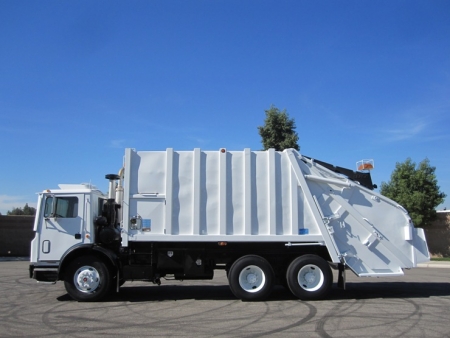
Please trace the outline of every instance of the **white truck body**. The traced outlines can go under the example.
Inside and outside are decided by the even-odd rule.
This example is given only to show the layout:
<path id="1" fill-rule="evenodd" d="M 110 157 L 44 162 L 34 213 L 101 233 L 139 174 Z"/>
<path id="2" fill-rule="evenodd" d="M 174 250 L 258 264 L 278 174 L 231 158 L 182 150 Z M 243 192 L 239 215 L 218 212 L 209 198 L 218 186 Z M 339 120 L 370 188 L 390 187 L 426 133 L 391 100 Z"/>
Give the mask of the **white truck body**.
<path id="1" fill-rule="evenodd" d="M 32 243 L 31 273 L 34 278 L 44 280 L 45 271 L 58 268 L 58 279 L 64 279 L 61 266 L 64 259 L 77 248 L 82 248 L 85 255 L 88 247 L 105 253 L 113 261 L 120 261 L 116 268 L 130 279 L 147 279 L 135 276 L 157 276 L 169 272 L 174 263 L 161 254 L 163 246 L 171 260 L 182 250 L 182 257 L 197 257 L 197 264 L 200 268 L 208 258 L 212 261 L 212 269 L 218 268 L 221 262 L 225 262 L 227 271 L 239 260 L 239 253 L 245 251 L 246 256 L 255 257 L 254 253 L 242 248 L 253 243 L 270 248 L 266 257 L 262 248 L 254 252 L 268 262 L 276 277 L 283 278 L 287 268 L 289 289 L 296 294 L 289 277 L 288 263 L 298 256 L 317 254 L 330 263 L 337 263 L 342 269 L 349 268 L 359 277 L 403 275 L 403 269 L 416 267 L 418 263 L 428 261 L 429 255 L 423 229 L 415 229 L 406 210 L 393 201 L 323 166 L 291 149 L 280 152 L 271 149 L 267 151 L 225 151 L 204 151 L 197 149 L 190 151 L 138 151 L 126 149 L 123 169 L 120 174 L 115 203 L 120 206 L 117 218 L 110 227 L 120 230 L 120 240 L 99 239 L 101 231 L 109 226 L 92 221 L 101 215 L 102 199 L 107 199 L 101 193 L 88 187 L 64 186 L 59 190 L 45 191 L 40 197 L 35 227 L 36 237 Z M 76 217 L 68 218 L 55 216 L 56 205 L 50 206 L 58 195 L 64 197 L 70 202 L 77 195 Z M 286 259 L 286 267 L 276 272 L 277 250 L 290 250 L 291 254 L 279 252 Z M 186 277 L 196 278 L 184 259 L 177 262 L 185 268 L 173 268 Z M 234 243 L 236 250 L 217 252 L 208 248 L 211 242 L 224 246 Z M 124 252 L 130 257 L 136 257 L 140 253 L 140 259 L 126 267 L 135 258 L 123 259 Z M 154 250 L 147 258 L 143 258 L 150 247 Z M 198 278 L 209 275 L 202 270 Z M 258 273 L 269 273 L 262 267 Z M 259 266 L 250 259 L 250 266 Z M 274 249 L 280 243 L 284 249 Z M 53 213 L 45 212 L 46 205 Z M 111 188 L 109 198 L 114 196 Z M 41 277 L 36 276 L 43 270 Z M 50 195 L 53 199 L 47 202 Z"/>
<path id="2" fill-rule="evenodd" d="M 295 150 L 277 152 L 272 149 L 268 151 L 202 151 L 198 149 L 191 151 L 135 151 L 127 148 L 124 165 L 126 170 L 122 245 L 127 245 L 128 241 L 239 241 L 243 242 L 260 241 L 285 242 L 289 245 L 303 245 L 318 243 L 327 247 L 333 262 L 338 263 L 343 259 L 358 276 L 402 275 L 402 269 L 415 267 L 417 263 L 429 260 L 428 250 L 422 229 L 415 229 L 406 211 L 395 202 L 339 175 L 303 157 Z M 138 230 L 130 229 L 129 219 L 139 215 L 146 226 Z"/>

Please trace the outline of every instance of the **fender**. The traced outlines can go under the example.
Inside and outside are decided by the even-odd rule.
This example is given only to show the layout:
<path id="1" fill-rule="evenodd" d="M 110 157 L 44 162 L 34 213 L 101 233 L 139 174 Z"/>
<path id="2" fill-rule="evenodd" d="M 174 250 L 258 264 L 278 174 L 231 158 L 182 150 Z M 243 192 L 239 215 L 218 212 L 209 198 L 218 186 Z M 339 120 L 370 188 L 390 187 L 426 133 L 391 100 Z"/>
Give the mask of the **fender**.
<path id="1" fill-rule="evenodd" d="M 110 263 L 112 267 L 116 268 L 120 267 L 120 261 L 117 255 L 112 251 L 103 247 L 98 246 L 94 244 L 78 244 L 68 249 L 61 258 L 58 270 L 58 279 L 62 280 L 64 276 L 65 269 L 68 264 L 74 256 L 79 256 L 85 254 L 96 254 L 97 256 L 104 257 Z"/>

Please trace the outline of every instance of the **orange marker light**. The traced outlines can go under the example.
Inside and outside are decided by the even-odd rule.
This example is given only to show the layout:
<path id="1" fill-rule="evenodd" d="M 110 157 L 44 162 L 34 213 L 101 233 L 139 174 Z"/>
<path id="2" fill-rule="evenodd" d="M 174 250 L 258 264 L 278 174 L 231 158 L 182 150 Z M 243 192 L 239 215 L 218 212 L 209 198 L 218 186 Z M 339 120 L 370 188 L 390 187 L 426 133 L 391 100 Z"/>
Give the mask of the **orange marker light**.
<path id="1" fill-rule="evenodd" d="M 374 168 L 372 164 L 368 163 L 364 163 L 362 164 L 358 167 L 359 172 L 360 171 L 365 170 L 370 170 Z"/>
<path id="2" fill-rule="evenodd" d="M 374 163 L 373 159 L 367 159 L 359 161 L 356 164 L 357 171 L 365 172 L 374 169 Z"/>

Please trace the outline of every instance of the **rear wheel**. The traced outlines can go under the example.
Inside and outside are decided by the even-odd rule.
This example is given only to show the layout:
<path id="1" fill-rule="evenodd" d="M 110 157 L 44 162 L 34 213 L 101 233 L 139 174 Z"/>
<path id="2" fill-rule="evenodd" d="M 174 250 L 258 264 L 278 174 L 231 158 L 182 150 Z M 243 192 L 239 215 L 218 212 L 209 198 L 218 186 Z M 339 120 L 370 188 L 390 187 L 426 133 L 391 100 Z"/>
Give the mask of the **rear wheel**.
<path id="1" fill-rule="evenodd" d="M 65 287 L 68 293 L 74 300 L 81 301 L 97 301 L 107 295 L 111 287 L 111 275 L 109 270 L 105 263 L 97 257 L 88 255 L 90 256 L 82 256 L 73 260 L 68 267 L 65 276 Z"/>
<path id="2" fill-rule="evenodd" d="M 331 268 L 327 262 L 319 256 L 313 255 L 305 255 L 297 258 L 289 265 L 286 276 L 288 286 L 292 293 L 297 297 L 304 300 L 311 300 L 324 299 L 331 289 L 333 280 Z"/>
<path id="3" fill-rule="evenodd" d="M 229 271 L 228 276 L 230 288 L 233 293 L 237 298 L 245 300 L 261 300 L 267 297 L 272 290 L 274 278 L 272 269 L 269 263 L 262 257 L 254 255 L 249 255 L 240 258 L 234 262 Z"/>

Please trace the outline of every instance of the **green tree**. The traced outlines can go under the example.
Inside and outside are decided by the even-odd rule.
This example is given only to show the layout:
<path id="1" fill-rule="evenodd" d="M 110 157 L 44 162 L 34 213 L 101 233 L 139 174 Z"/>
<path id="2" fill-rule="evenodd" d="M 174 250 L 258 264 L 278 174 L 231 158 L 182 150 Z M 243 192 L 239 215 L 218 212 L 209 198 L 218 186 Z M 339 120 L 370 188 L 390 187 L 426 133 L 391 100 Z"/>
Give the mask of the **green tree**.
<path id="1" fill-rule="evenodd" d="M 424 159 L 416 168 L 416 164 L 408 157 L 405 162 L 401 163 L 397 162 L 394 170 L 391 175 L 391 180 L 388 182 L 382 182 L 380 190 L 381 194 L 397 202 L 405 208 L 409 213 L 414 223 L 414 225 L 420 227 L 429 225 L 436 217 L 436 213 L 435 208 L 444 201 L 447 194 L 440 192 L 435 173 L 435 167 L 430 166 L 429 159 Z"/>
<path id="2" fill-rule="evenodd" d="M 261 137 L 264 150 L 271 148 L 273 148 L 278 151 L 281 151 L 288 148 L 293 148 L 300 151 L 298 144 L 298 136 L 295 130 L 296 129 L 295 120 L 290 118 L 286 110 L 280 111 L 279 109 L 272 105 L 269 110 L 265 110 L 266 118 L 264 122 L 264 126 L 259 126 L 258 129 Z"/>
<path id="3" fill-rule="evenodd" d="M 14 208 L 10 211 L 7 212 L 7 215 L 35 215 L 36 213 L 36 209 L 33 207 L 29 207 L 27 202 L 23 208 Z"/>

